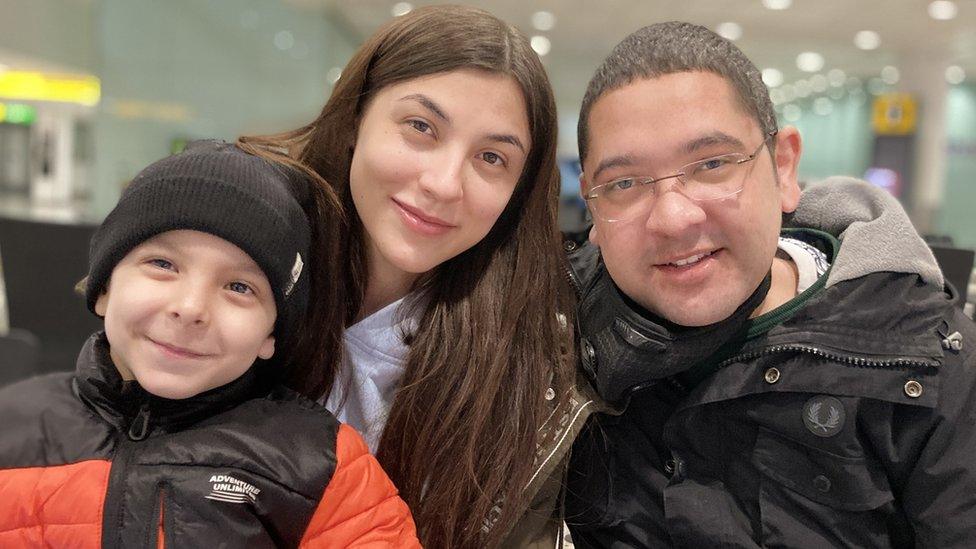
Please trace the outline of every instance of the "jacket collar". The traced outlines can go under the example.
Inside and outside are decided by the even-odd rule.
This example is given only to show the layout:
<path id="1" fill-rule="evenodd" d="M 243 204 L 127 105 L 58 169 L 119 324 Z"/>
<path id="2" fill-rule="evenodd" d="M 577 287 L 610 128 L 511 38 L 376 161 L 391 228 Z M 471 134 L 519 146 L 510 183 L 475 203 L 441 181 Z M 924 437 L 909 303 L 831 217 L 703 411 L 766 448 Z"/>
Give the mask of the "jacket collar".
<path id="1" fill-rule="evenodd" d="M 104 419 L 118 429 L 126 429 L 139 412 L 148 413 L 147 434 L 153 430 L 175 431 L 231 408 L 257 395 L 262 385 L 257 367 L 252 367 L 242 376 L 230 383 L 189 398 L 177 400 L 163 398 L 148 393 L 135 381 L 124 381 L 110 358 L 108 342 L 103 331 L 88 338 L 78 357 L 74 379 L 74 388 L 80 398 Z"/>
<path id="2" fill-rule="evenodd" d="M 771 278 L 768 274 L 744 303 L 728 318 L 714 324 L 697 328 L 680 327 L 644 311 L 621 293 L 602 264 L 580 300 L 578 317 L 584 368 L 594 381 L 597 392 L 610 403 L 619 404 L 628 394 L 642 386 L 684 371 L 714 354 L 719 348 L 743 330 L 751 314 L 761 303 L 769 290 Z"/>

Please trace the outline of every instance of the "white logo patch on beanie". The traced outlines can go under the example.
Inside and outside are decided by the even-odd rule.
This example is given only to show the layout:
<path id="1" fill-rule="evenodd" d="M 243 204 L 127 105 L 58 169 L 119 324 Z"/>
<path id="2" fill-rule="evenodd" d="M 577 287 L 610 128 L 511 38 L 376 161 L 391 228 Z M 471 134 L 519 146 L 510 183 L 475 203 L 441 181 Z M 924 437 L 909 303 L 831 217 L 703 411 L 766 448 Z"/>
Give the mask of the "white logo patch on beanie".
<path id="1" fill-rule="evenodd" d="M 304 264 L 302 259 L 300 253 L 296 253 L 296 259 L 291 271 L 291 281 L 284 293 L 286 297 L 291 293 L 298 281 L 302 272 Z"/>

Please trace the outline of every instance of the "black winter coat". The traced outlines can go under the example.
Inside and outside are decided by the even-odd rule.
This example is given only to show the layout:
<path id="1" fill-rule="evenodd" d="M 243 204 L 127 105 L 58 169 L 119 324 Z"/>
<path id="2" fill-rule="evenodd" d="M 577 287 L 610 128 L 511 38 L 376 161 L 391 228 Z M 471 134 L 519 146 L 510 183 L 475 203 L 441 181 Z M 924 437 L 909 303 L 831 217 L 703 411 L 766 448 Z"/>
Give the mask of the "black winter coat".
<path id="1" fill-rule="evenodd" d="M 267 391 L 253 369 L 231 383 L 184 400 L 167 400 L 147 394 L 136 382 L 123 382 L 113 364 L 103 334 L 91 337 L 79 357 L 77 371 L 26 380 L 0 390 L 0 414 L 4 422 L 0 439 L 0 547 L 208 548 L 323 547 L 374 546 L 419 547 L 408 509 L 359 436 L 320 405 L 284 388 Z"/>
<path id="2" fill-rule="evenodd" d="M 634 393 L 623 415 L 595 414 L 575 443 L 567 489 L 567 519 L 576 547 L 889 547 L 976 548 L 976 326 L 951 304 L 949 296 L 909 274 L 876 273 L 830 286 L 787 320 L 750 343 L 689 392 L 672 380 L 662 380 Z"/>

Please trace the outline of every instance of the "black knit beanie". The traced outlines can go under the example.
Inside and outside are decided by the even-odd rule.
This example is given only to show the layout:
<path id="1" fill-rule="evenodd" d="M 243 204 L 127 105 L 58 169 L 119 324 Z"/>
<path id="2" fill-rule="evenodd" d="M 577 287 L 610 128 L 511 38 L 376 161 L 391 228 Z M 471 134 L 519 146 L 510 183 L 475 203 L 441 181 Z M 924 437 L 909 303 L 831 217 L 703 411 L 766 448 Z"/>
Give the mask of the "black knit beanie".
<path id="1" fill-rule="evenodd" d="M 118 203 L 94 234 L 90 244 L 89 269 L 86 290 L 88 308 L 94 312 L 96 300 L 105 290 L 114 267 L 136 246 L 158 234 L 172 230 L 194 230 L 209 233 L 229 241 L 247 253 L 265 273 L 273 290 L 277 313 L 274 336 L 280 341 L 289 341 L 307 305 L 310 278 L 303 268 L 310 244 L 309 224 L 300 203 L 309 200 L 308 181 L 295 170 L 246 153 L 235 146 L 221 141 L 197 141 L 188 145 L 185 151 L 156 162 L 144 169 L 123 192 Z"/>

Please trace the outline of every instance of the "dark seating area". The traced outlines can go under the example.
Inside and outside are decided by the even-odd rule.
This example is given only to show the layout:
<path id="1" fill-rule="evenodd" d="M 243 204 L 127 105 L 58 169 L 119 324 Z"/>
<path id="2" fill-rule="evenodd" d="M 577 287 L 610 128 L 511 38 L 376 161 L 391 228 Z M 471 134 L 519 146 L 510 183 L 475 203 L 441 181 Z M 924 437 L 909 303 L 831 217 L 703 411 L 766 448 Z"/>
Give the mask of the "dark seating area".
<path id="1" fill-rule="evenodd" d="M 0 386 L 9 384 L 34 375 L 37 371 L 40 347 L 37 337 L 25 330 L 19 329 L 12 329 L 7 335 L 0 335 Z"/>
<path id="2" fill-rule="evenodd" d="M 968 296 L 968 290 L 969 282 L 976 257 L 976 251 L 969 249 L 953 247 L 949 245 L 929 245 L 943 272 L 945 279 L 958 293 L 957 305 L 961 308 L 969 301 L 976 296 Z"/>
<path id="3" fill-rule="evenodd" d="M 34 357 L 33 374 L 73 369 L 78 351 L 88 336 L 101 328 L 102 322 L 87 310 L 83 298 L 74 292 L 74 287 L 87 271 L 88 242 L 96 226 L 87 224 L 62 224 L 0 217 L 0 253 L 7 296 L 7 304 L 11 333 L 0 346 L 0 383 L 22 376 L 20 359 L 27 361 Z"/>

